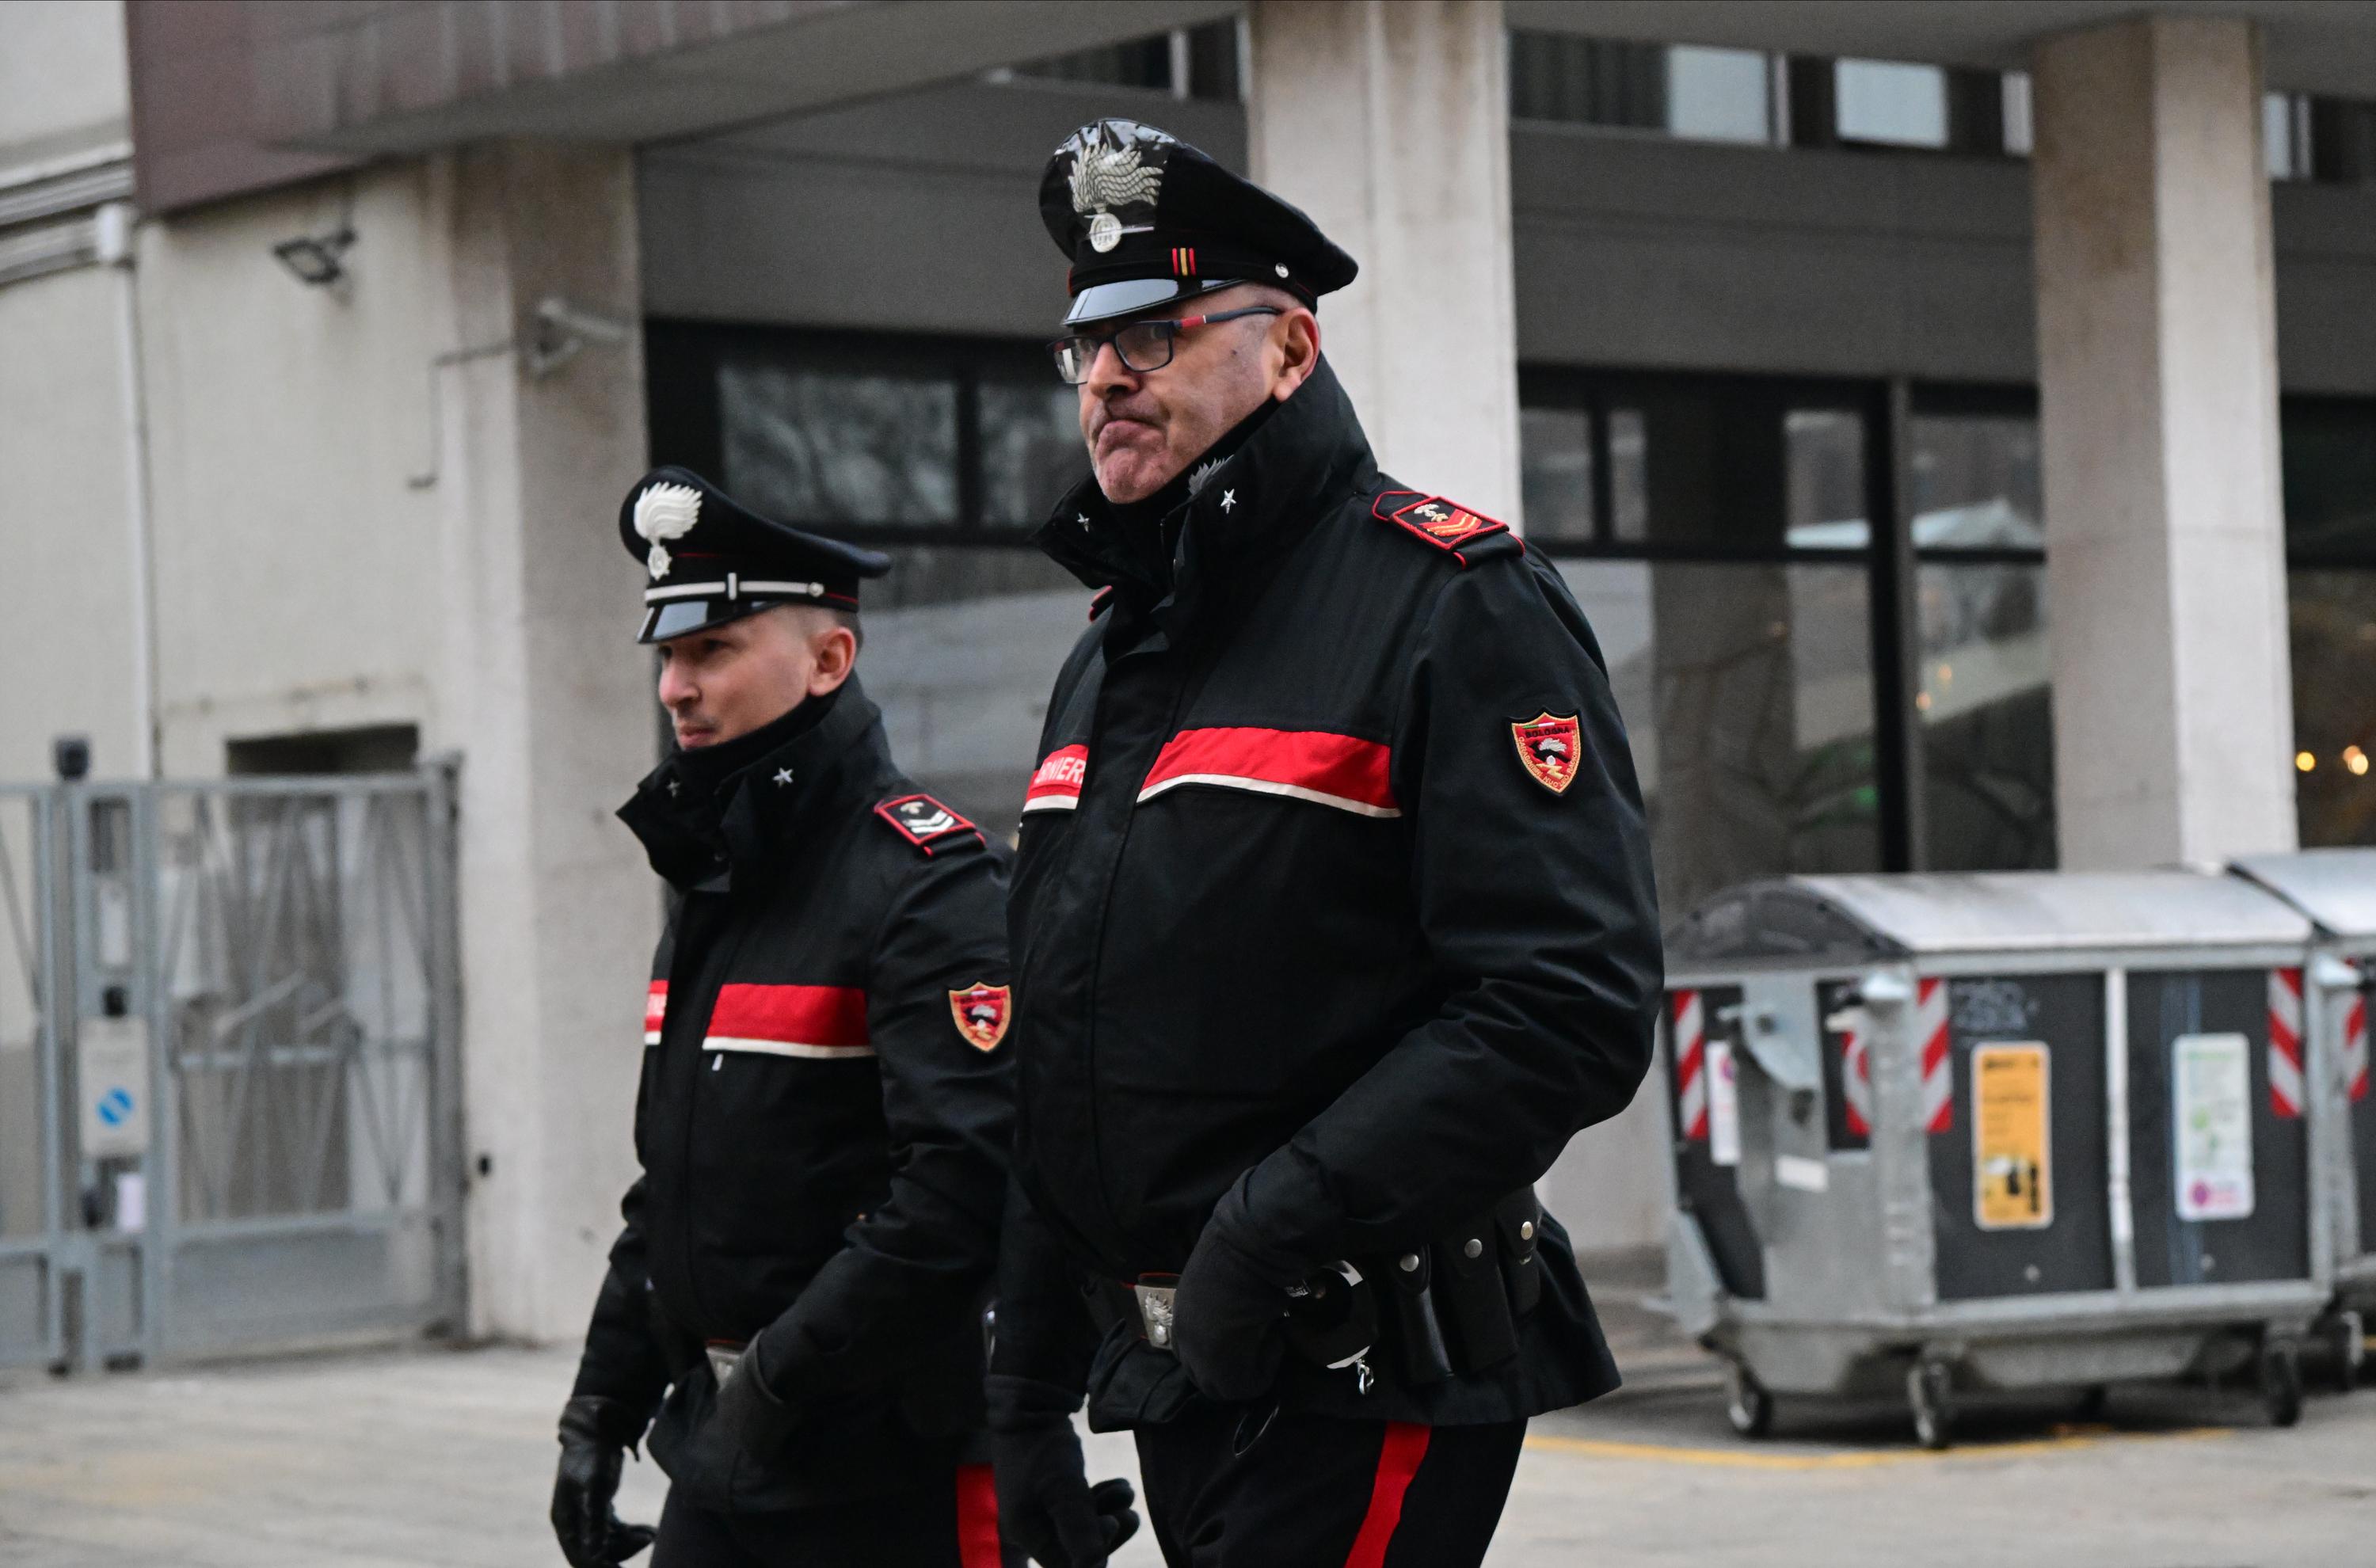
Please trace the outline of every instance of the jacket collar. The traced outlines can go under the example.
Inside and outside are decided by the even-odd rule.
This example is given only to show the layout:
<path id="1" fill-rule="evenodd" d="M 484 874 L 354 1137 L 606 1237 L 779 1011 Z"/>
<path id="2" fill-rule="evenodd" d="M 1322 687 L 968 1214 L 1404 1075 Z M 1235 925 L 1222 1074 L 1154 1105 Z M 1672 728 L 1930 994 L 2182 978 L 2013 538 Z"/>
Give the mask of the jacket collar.
<path id="1" fill-rule="evenodd" d="M 824 820 L 826 807 L 865 793 L 889 760 L 879 712 L 853 675 L 839 690 L 824 717 L 708 789 L 673 754 L 647 776 L 617 814 L 644 843 L 654 871 L 681 888 L 725 889 L 736 872 L 754 873 L 796 850 L 804 830 Z"/>
<path id="2" fill-rule="evenodd" d="M 1251 576 L 1307 532 L 1319 517 L 1326 495 L 1375 471 L 1375 463 L 1359 421 L 1325 356 L 1309 378 L 1231 453 L 1194 481 L 1187 498 L 1157 524 L 1121 519 L 1092 475 L 1065 494 L 1035 539 L 1045 552 L 1093 588 L 1113 588 L 1126 600 L 1137 600 L 1160 620 L 1174 621 L 1211 588 Z M 1123 531 L 1151 526 L 1173 541 L 1171 583 L 1149 581 L 1140 542 Z M 1192 477 L 1205 466 L 1191 464 Z"/>

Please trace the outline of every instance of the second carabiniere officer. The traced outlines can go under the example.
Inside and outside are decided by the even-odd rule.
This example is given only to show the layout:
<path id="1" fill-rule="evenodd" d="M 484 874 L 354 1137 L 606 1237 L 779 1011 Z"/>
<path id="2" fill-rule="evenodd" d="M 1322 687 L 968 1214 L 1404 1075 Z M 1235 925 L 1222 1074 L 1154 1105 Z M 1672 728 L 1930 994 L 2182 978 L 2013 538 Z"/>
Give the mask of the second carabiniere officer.
<path id="1" fill-rule="evenodd" d="M 757 517 L 690 471 L 661 468 L 635 488 L 621 510 L 621 539 L 647 574 L 641 640 L 661 650 L 659 690 L 679 745 L 621 811 L 671 893 L 671 914 L 651 973 L 635 1137 L 640 1165 L 565 1413 L 552 1521 L 573 1565 L 614 1564 L 651 1538 L 612 1512 L 623 1453 L 651 1427 L 652 1454 L 671 1479 L 653 1568 L 997 1568 L 1002 1556 L 980 1432 L 981 1301 L 993 1260 L 1009 1133 L 1008 995 L 1002 861 L 970 823 L 901 776 L 856 676 L 858 586 L 887 569 L 885 557 Z"/>
<path id="2" fill-rule="evenodd" d="M 1024 816 L 1010 916 L 1016 969 L 1018 1123 L 990 1400 L 1008 1537 L 1063 1568 L 1102 1562 L 1110 1540 L 1064 1420 L 1086 1394 L 1093 1426 L 1135 1428 L 1150 1523 L 1174 1568 L 1477 1564 L 1497 1525 L 1528 1417 L 1605 1393 L 1617 1378 L 1565 1236 L 1531 1190 L 1574 1134 L 1626 1106 L 1648 1064 L 1661 961 L 1643 806 L 1598 643 L 1559 575 L 1499 522 L 1381 472 L 1321 348 L 1315 304 L 1357 269 L 1301 213 L 1158 130 L 1109 120 L 1081 129 L 1052 156 L 1042 188 L 1042 217 L 1071 264 L 1072 307 L 1054 356 L 1078 398 L 1094 473 L 1061 503 L 1040 537 L 1048 552 L 1101 592 L 1055 683 Z M 1432 366 L 1389 361 L 1391 374 L 1426 379 Z"/>

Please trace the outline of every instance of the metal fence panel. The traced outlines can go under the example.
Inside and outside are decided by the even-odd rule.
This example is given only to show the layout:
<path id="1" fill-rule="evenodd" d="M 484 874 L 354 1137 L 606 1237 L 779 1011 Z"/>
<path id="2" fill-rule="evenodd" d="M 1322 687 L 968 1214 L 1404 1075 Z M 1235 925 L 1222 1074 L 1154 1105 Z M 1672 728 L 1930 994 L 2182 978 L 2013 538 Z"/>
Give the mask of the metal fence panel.
<path id="1" fill-rule="evenodd" d="M 19 793 L 62 825 L 63 896 L 29 923 L 60 971 L 52 992 L 71 1003 L 45 1013 L 53 1072 L 35 1122 L 65 1192 L 46 1251 L 68 1287 L 37 1356 L 89 1363 L 190 1356 L 425 1329 L 458 1315 L 460 1265 L 450 779 L 434 771 L 419 775 L 65 787 Z M 0 1260 L 0 1360 L 30 1322 Z M 15 1127 L 0 1097 L 0 1198 L 6 1196 Z M 0 1031 L 7 1028 L 8 992 L 0 980 Z M 10 1082 L 0 1045 L 0 1096 Z"/>

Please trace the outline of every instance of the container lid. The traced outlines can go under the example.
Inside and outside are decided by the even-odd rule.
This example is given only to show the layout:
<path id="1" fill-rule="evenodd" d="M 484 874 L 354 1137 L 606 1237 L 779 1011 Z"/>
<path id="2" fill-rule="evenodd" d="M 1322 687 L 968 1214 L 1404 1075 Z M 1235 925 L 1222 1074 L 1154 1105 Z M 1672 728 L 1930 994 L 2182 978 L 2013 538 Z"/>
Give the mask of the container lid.
<path id="1" fill-rule="evenodd" d="M 1802 876 L 1753 884 L 1728 891 L 1696 909 L 1668 934 L 1669 957 L 1684 963 L 1758 958 L 1840 964 L 1926 954 L 2305 944 L 2312 933 L 2304 915 L 2239 877 L 2168 870 L 2114 873 L 2025 873 Z"/>
<path id="2" fill-rule="evenodd" d="M 2340 937 L 2376 936 L 2376 849 L 2321 849 L 2292 853 L 2242 857 L 2231 863 L 2236 873 L 2276 894 L 2314 921 L 2326 933 Z"/>

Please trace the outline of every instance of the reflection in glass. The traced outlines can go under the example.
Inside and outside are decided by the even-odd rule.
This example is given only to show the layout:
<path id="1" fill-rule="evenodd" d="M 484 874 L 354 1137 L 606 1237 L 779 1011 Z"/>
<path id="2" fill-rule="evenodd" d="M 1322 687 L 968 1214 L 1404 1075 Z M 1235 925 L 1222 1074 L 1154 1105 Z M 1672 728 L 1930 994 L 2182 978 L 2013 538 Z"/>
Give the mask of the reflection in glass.
<path id="1" fill-rule="evenodd" d="M 1918 549 L 2044 548 L 2037 420 L 2029 415 L 1925 415 L 1909 420 L 1909 437 L 1914 511 L 1914 540 Z"/>
<path id="2" fill-rule="evenodd" d="M 1661 906 L 1677 914 L 1742 878 L 1784 873 L 1874 870 L 1881 864 L 1874 760 L 1866 572 L 1859 566 L 1666 564 L 1569 559 L 1559 565 L 1599 636 L 1649 807 Z"/>
<path id="3" fill-rule="evenodd" d="M 2376 572 L 2294 570 L 2288 576 L 2295 741 L 2309 766 L 2296 773 L 2299 832 L 2303 847 L 2376 845 L 2376 774 L 2369 759 L 2376 752 L 2376 687 L 2368 677 L 2376 661 Z"/>
<path id="4" fill-rule="evenodd" d="M 1035 550 L 952 546 L 894 549 L 894 571 L 868 590 L 867 635 L 859 667 L 867 693 L 882 708 L 896 759 L 920 785 L 995 835 L 1012 839 L 1056 670 L 1086 626 L 1089 589 Z"/>
<path id="5" fill-rule="evenodd" d="M 1078 393 L 1072 387 L 1037 378 L 1028 382 L 984 381 L 980 389 L 983 521 L 992 528 L 1033 529 L 1042 523 L 1057 499 L 1087 473 L 1087 460 L 1078 422 Z"/>
<path id="6" fill-rule="evenodd" d="M 1643 416 L 1638 409 L 1616 408 L 1608 411 L 1613 537 L 1622 541 L 1638 541 L 1648 538 L 1649 512 L 1647 487 L 1646 444 Z"/>
<path id="7" fill-rule="evenodd" d="M 2287 544 L 2290 550 L 2324 554 L 2346 551 L 2363 554 L 2376 551 L 2376 399 L 2288 399 L 2282 409 L 2281 457 Z"/>
<path id="8" fill-rule="evenodd" d="M 1528 538 L 1556 541 L 1589 540 L 1591 533 L 1592 503 L 1590 416 L 1585 410 L 1557 408 L 1527 408 L 1521 410 L 1521 443 L 1523 520 Z"/>
<path id="9" fill-rule="evenodd" d="M 825 367 L 802 367 L 731 361 L 719 364 L 718 377 L 724 488 L 760 513 L 790 521 L 847 526 L 947 524 L 956 520 L 956 394 L 953 380 Z"/>
<path id="10" fill-rule="evenodd" d="M 1793 408 L 1784 414 L 1788 518 L 1786 540 L 1793 548 L 1863 549 L 1870 541 L 1870 529 L 1865 517 L 1863 421 L 1851 410 Z"/>
<path id="11" fill-rule="evenodd" d="M 2056 864 L 2051 729 L 2042 564 L 1922 564 L 1918 571 L 1919 677 L 1915 702 L 1922 728 L 1928 869 L 1937 871 L 2050 869 Z"/>

